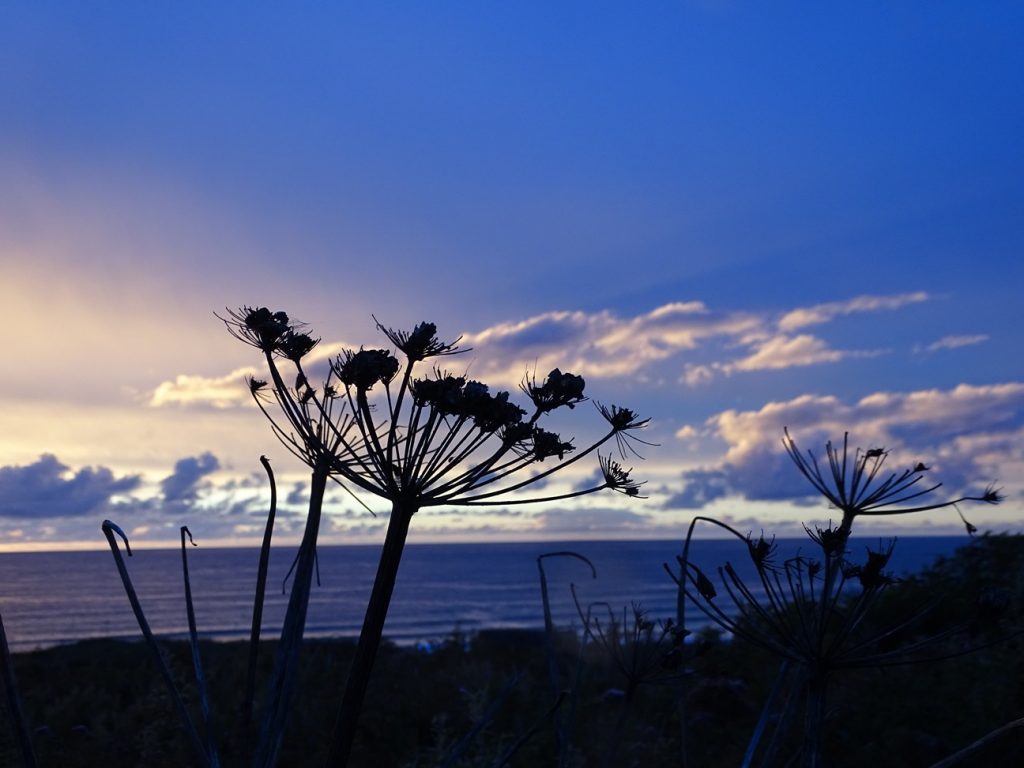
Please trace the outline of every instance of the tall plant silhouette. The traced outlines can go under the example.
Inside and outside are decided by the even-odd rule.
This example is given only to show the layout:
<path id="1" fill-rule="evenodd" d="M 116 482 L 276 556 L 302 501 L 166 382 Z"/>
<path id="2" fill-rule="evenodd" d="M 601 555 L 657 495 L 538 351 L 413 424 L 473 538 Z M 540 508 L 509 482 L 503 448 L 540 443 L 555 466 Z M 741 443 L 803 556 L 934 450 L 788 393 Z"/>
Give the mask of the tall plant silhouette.
<path id="1" fill-rule="evenodd" d="M 486 385 L 431 365 L 424 376 L 415 375 L 424 362 L 459 353 L 456 344 L 439 340 L 433 323 L 420 323 L 410 333 L 376 325 L 401 356 L 387 349 L 346 350 L 332 360 L 323 382 L 314 387 L 302 362 L 319 342 L 285 313 L 244 306 L 222 318 L 231 334 L 262 352 L 271 380 L 249 379 L 250 391 L 281 443 L 312 469 L 309 511 L 258 744 L 256 766 L 275 764 L 301 644 L 325 489 L 331 479 L 354 493 L 365 492 L 385 499 L 391 506 L 384 544 L 355 655 L 342 698 L 329 755 L 331 765 L 347 764 L 411 520 L 421 508 L 437 506 L 471 507 L 559 501 L 607 489 L 637 497 L 641 486 L 612 454 L 599 449 L 613 440 L 623 460 L 633 450 L 634 432 L 648 422 L 626 407 L 597 405 L 608 428 L 585 449 L 540 425 L 544 416 L 561 409 L 571 409 L 585 401 L 583 377 L 553 369 L 541 382 L 527 375 L 519 388 L 530 403 L 528 411 L 513 402 L 508 392 L 491 392 Z M 527 496 L 526 491 L 592 454 L 597 456 L 601 478 L 586 488 L 547 495 Z"/>
<path id="2" fill-rule="evenodd" d="M 841 516 L 838 526 L 805 528 L 813 546 L 814 556 L 798 555 L 779 563 L 773 538 L 746 536 L 722 521 L 702 516 L 693 519 L 679 561 L 679 619 L 684 622 L 686 600 L 692 600 L 712 621 L 738 638 L 765 649 L 783 659 L 779 674 L 742 764 L 752 766 L 761 740 L 772 718 L 776 724 L 770 742 L 761 752 L 761 765 L 773 765 L 780 737 L 793 714 L 793 703 L 803 698 L 801 761 L 805 768 L 820 766 L 826 695 L 831 677 L 839 670 L 908 662 L 910 654 L 950 633 L 922 637 L 901 648 L 890 648 L 887 641 L 919 620 L 931 605 L 890 628 L 872 628 L 866 617 L 893 580 L 886 570 L 895 542 L 868 549 L 863 563 L 848 558 L 848 540 L 858 517 L 910 514 L 952 507 L 964 502 L 999 503 L 1001 496 L 992 485 L 979 494 L 936 501 L 927 500 L 942 484 L 923 482 L 930 468 L 921 463 L 900 471 L 888 472 L 884 467 L 889 452 L 881 448 L 850 450 L 847 434 L 840 448 L 829 442 L 825 445 L 826 470 L 812 452 L 802 453 L 787 430 L 782 443 L 798 470 Z M 717 570 L 730 605 L 722 606 L 715 583 L 688 558 L 693 533 L 699 521 L 721 527 L 742 542 L 757 575 L 749 584 L 729 561 Z M 773 718 L 774 698 L 788 691 L 789 695 Z M 964 519 L 969 534 L 975 529 Z"/>

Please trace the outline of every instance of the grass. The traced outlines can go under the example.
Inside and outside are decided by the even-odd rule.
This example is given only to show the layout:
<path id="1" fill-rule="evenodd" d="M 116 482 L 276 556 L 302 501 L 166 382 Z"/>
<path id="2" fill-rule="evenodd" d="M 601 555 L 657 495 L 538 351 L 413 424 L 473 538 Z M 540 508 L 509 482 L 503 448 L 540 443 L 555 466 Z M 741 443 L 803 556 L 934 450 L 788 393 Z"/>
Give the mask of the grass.
<path id="1" fill-rule="evenodd" d="M 983 645 L 971 654 L 919 664 L 837 674 L 830 694 L 823 756 L 829 766 L 929 766 L 1024 713 L 1024 641 L 1006 630 L 1024 622 L 1024 537 L 984 537 L 917 577 L 892 586 L 871 619 L 884 626 L 930 595 L 945 594 L 942 611 L 929 618 L 924 633 L 982 604 L 970 636 L 929 651 L 936 657 Z M 558 749 L 553 719 L 545 716 L 553 700 L 542 632 L 494 632 L 467 638 L 457 634 L 432 652 L 384 644 L 377 659 L 350 765 L 380 768 L 424 768 L 438 766 L 495 701 L 501 700 L 496 713 L 471 742 L 458 766 L 490 766 L 539 721 L 541 726 L 508 763 L 513 766 L 556 765 Z M 109 640 L 88 642 L 15 655 L 15 667 L 40 766 L 181 766 L 192 764 L 193 754 L 145 644 Z M 596 644 L 590 643 L 571 727 L 571 750 L 576 766 L 601 765 L 613 739 L 618 740 L 616 766 L 678 765 L 680 727 L 673 685 L 641 685 L 618 732 L 624 704 L 622 672 Z M 765 651 L 707 634 L 707 650 L 687 662 L 689 761 L 691 768 L 738 765 L 776 671 L 776 659 Z M 281 766 L 319 765 L 324 763 L 341 689 L 324 686 L 323 680 L 342 680 L 354 654 L 354 642 L 340 640 L 309 640 L 304 647 L 296 698 L 291 709 L 281 753 Z M 221 718 L 223 764 L 247 765 L 252 734 L 242 728 L 241 705 L 249 643 L 202 643 L 214 713 Z M 959 766 L 1024 765 L 1024 734 L 1017 729 Z M 169 666 L 193 711 L 198 709 L 188 642 L 161 643 Z M 0 740 L 0 764 L 17 765 L 19 751 L 5 712 Z M 578 649 L 573 634 L 561 633 L 559 649 L 563 663 L 574 663 Z M 269 677 L 273 653 L 261 653 L 260 680 Z"/>

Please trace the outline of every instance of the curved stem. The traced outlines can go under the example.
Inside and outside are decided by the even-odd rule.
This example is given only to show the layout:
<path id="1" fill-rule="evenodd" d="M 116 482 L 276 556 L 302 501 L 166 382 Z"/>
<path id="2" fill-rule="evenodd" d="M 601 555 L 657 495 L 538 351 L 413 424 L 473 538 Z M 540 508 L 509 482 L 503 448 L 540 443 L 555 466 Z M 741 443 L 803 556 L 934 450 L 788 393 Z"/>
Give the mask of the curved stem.
<path id="1" fill-rule="evenodd" d="M 324 459 L 315 466 L 312 474 L 308 517 L 298 556 L 296 571 L 276 657 L 253 763 L 256 768 L 271 768 L 276 765 L 289 707 L 290 697 L 298 675 L 298 663 L 302 642 L 316 555 L 316 545 L 329 466 L 328 460 Z"/>
<path id="2" fill-rule="evenodd" d="M 199 698 L 200 709 L 207 738 L 207 752 L 211 768 L 220 768 L 217 745 L 204 669 L 202 662 L 189 573 L 186 540 L 186 535 L 191 545 L 196 546 L 191 533 L 187 526 L 180 527 L 182 565 L 187 618 L 194 671 Z"/>
<path id="3" fill-rule="evenodd" d="M 168 666 L 162 654 L 146 618 L 115 537 L 115 534 L 121 537 L 125 543 L 126 552 L 131 555 L 127 537 L 121 528 L 109 520 L 105 520 L 101 527 L 107 540 L 125 591 L 141 631 L 150 650 L 181 720 L 200 765 L 209 767 L 210 761 L 204 746 L 194 725 Z"/>
<path id="4" fill-rule="evenodd" d="M 243 705 L 243 724 L 246 731 L 251 720 L 253 703 L 255 694 L 255 679 L 269 562 L 271 542 L 276 513 L 277 493 L 275 478 L 267 456 L 261 456 L 260 461 L 267 473 L 270 485 L 270 505 L 259 557 L 250 641 L 245 693 Z"/>
<path id="5" fill-rule="evenodd" d="M 932 765 L 931 768 L 948 768 L 959 763 L 1010 731 L 1024 727 L 1024 718 L 1018 718 L 1003 725 L 980 738 L 971 744 L 946 758 Z"/>

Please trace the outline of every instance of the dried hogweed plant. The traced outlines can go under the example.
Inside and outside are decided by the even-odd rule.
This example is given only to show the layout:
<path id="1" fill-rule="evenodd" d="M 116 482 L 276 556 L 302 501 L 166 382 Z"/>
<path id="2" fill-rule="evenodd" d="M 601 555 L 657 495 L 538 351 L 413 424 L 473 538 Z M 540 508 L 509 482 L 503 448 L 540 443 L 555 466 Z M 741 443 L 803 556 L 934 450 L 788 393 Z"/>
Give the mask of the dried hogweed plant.
<path id="1" fill-rule="evenodd" d="M 561 409 L 571 409 L 585 401 L 583 377 L 553 369 L 542 382 L 526 376 L 520 387 L 531 406 L 526 410 L 513 402 L 508 392 L 492 392 L 486 385 L 425 362 L 459 353 L 456 344 L 439 340 L 433 323 L 420 323 L 410 333 L 377 326 L 398 353 L 383 348 L 346 350 L 331 360 L 325 379 L 314 387 L 303 362 L 319 341 L 284 313 L 246 306 L 222 317 L 231 335 L 262 352 L 270 380 L 249 379 L 249 388 L 279 441 L 312 469 L 309 510 L 295 569 L 295 576 L 257 746 L 256 766 L 270 766 L 276 762 L 302 637 L 327 481 L 335 481 L 357 496 L 360 492 L 386 499 L 391 508 L 380 560 L 353 663 L 346 684 L 329 755 L 330 765 L 347 764 L 372 666 L 379 644 L 411 519 L 422 508 L 438 506 L 470 507 L 559 501 L 607 489 L 636 498 L 641 487 L 616 458 L 599 450 L 613 440 L 623 460 L 634 448 L 635 432 L 648 423 L 626 407 L 597 405 L 607 427 L 603 435 L 584 449 L 541 426 L 542 417 Z M 592 486 L 559 494 L 529 496 L 523 492 L 591 455 L 597 456 L 602 475 Z"/>
<path id="2" fill-rule="evenodd" d="M 827 467 L 823 468 L 812 452 L 802 453 L 786 429 L 782 443 L 801 475 L 842 514 L 838 526 L 805 528 L 812 544 L 812 555 L 799 555 L 778 561 L 774 538 L 746 536 L 727 524 L 709 517 L 696 517 L 691 523 L 679 561 L 679 574 L 670 572 L 679 587 L 678 612 L 680 625 L 685 621 L 686 600 L 691 601 L 714 623 L 735 637 L 753 644 L 783 659 L 779 674 L 748 747 L 743 766 L 754 765 L 760 748 L 760 765 L 773 765 L 797 701 L 803 699 L 800 756 L 802 766 L 820 766 L 827 686 L 836 671 L 912 661 L 914 652 L 951 634 L 956 628 L 916 640 L 901 648 L 891 649 L 886 642 L 926 614 L 930 605 L 892 627 L 871 630 L 866 619 L 879 598 L 895 580 L 886 572 L 895 541 L 867 549 L 865 561 L 850 560 L 848 543 L 856 518 L 864 516 L 899 515 L 942 509 L 969 502 L 998 504 L 1002 497 L 992 485 L 979 494 L 937 501 L 927 500 L 942 484 L 924 482 L 929 468 L 922 463 L 893 473 L 884 469 L 888 451 L 880 448 L 850 450 L 847 434 L 839 448 L 828 441 L 825 448 Z M 742 542 L 756 574 L 753 580 L 745 579 L 729 561 L 718 569 L 719 584 L 728 597 L 724 606 L 713 580 L 689 560 L 689 547 L 698 522 L 710 523 L 723 529 Z M 759 745 L 771 722 L 775 723 L 773 735 L 764 749 Z M 776 712 L 776 697 L 788 693 Z M 975 530 L 961 515 L 969 534 Z"/>
<path id="3" fill-rule="evenodd" d="M 621 683 L 621 688 L 608 689 L 603 695 L 607 698 L 621 698 L 618 720 L 609 731 L 604 751 L 603 765 L 611 767 L 619 764 L 617 756 L 621 745 L 625 739 L 637 692 L 643 686 L 676 684 L 685 673 L 684 662 L 701 651 L 698 645 L 688 646 L 685 642 L 688 632 L 670 619 L 654 620 L 640 603 L 634 602 L 629 608 L 623 607 L 620 618 L 609 603 L 602 601 L 590 603 L 584 610 L 577 597 L 575 585 L 571 585 L 572 596 L 583 627 L 585 644 L 588 639 Z"/>

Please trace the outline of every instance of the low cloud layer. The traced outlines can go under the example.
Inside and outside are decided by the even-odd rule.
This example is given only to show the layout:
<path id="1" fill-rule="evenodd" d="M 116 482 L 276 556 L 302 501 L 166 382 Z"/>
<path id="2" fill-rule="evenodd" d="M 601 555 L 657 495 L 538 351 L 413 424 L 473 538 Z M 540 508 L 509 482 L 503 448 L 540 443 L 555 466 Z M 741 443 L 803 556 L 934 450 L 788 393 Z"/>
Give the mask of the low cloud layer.
<path id="1" fill-rule="evenodd" d="M 141 478 L 136 475 L 117 476 L 107 467 L 87 467 L 74 471 L 51 454 L 43 454 L 37 461 L 29 465 L 0 467 L 0 517 L 32 519 L 74 517 L 102 514 L 109 506 L 113 497 L 131 492 L 140 486 Z"/>

